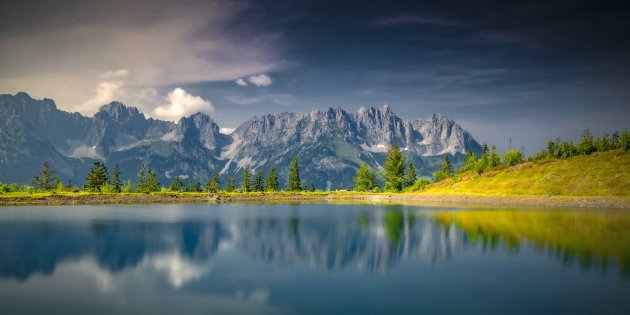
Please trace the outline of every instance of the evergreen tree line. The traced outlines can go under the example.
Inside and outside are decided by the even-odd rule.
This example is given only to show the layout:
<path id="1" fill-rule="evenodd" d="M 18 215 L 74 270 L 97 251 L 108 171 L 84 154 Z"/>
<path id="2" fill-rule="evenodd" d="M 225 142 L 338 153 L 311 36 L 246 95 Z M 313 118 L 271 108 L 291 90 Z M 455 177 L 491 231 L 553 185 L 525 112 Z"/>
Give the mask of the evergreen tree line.
<path id="1" fill-rule="evenodd" d="M 550 158 L 557 159 L 563 159 L 579 155 L 588 155 L 595 152 L 601 152 L 618 149 L 626 150 L 630 150 L 630 132 L 624 130 L 620 132 L 616 130 L 610 137 L 606 132 L 600 138 L 594 138 L 589 129 L 585 129 L 579 143 L 575 144 L 571 141 L 564 141 L 559 138 L 548 141 L 547 146 L 536 154 L 529 157 L 528 160 L 533 161 Z"/>
<path id="2" fill-rule="evenodd" d="M 379 173 L 385 182 L 383 190 L 393 192 L 399 192 L 416 184 L 418 180 L 416 171 L 414 166 L 411 162 L 407 164 L 403 155 L 400 150 L 399 146 L 396 145 L 388 149 L 387 157 L 383 166 L 383 171 Z M 378 173 L 370 168 L 366 163 L 362 163 L 353 180 L 355 184 L 354 191 L 371 192 L 382 191 L 377 178 Z"/>
<path id="3" fill-rule="evenodd" d="M 595 152 L 602 152 L 610 150 L 630 150 L 630 133 L 627 131 L 615 131 L 611 137 L 606 133 L 599 138 L 594 138 L 589 129 L 586 129 L 579 143 L 576 145 L 571 141 L 561 141 L 559 138 L 554 141 L 549 141 L 546 147 L 539 152 L 527 158 L 527 161 L 536 161 L 546 159 L 563 159 L 580 155 L 588 155 Z M 454 175 L 461 175 L 465 173 L 472 172 L 479 174 L 492 170 L 498 170 L 507 167 L 519 164 L 525 161 L 521 151 L 513 149 L 506 151 L 501 159 L 494 145 L 490 151 L 487 144 L 482 145 L 482 152 L 480 157 L 476 156 L 470 149 L 467 153 L 466 161 L 463 166 L 454 172 L 447 155 L 440 170 L 433 174 L 434 181 L 439 181 Z"/>
<path id="4" fill-rule="evenodd" d="M 354 180 L 355 185 L 354 190 L 359 191 L 380 191 L 380 186 L 376 176 L 380 175 L 384 179 L 384 191 L 398 192 L 404 190 L 418 190 L 429 184 L 430 180 L 426 178 L 418 178 L 413 164 L 409 163 L 405 172 L 405 160 L 398 146 L 393 146 L 388 150 L 386 160 L 383 166 L 383 171 L 379 173 L 373 170 L 365 163 L 361 165 Z M 588 129 L 586 129 L 580 142 L 575 146 L 572 141 L 562 141 L 558 139 L 548 142 L 547 147 L 540 152 L 526 159 L 532 161 L 551 158 L 557 159 L 580 155 L 587 155 L 592 153 L 618 149 L 630 150 L 630 133 L 626 131 L 616 131 L 610 136 L 605 133 L 601 138 L 594 138 Z M 448 155 L 444 156 L 444 161 L 440 169 L 432 174 L 432 181 L 437 182 L 456 175 L 460 175 L 470 172 L 478 174 L 493 170 L 497 170 L 524 162 L 524 156 L 520 150 L 512 149 L 507 150 L 502 157 L 497 151 L 496 146 L 490 147 L 483 143 L 481 156 L 477 156 L 472 150 L 467 151 L 465 164 L 455 171 Z"/>
<path id="5" fill-rule="evenodd" d="M 142 164 L 139 170 L 137 186 L 133 186 L 130 179 L 122 183 L 119 165 L 116 164 L 111 175 L 103 161 L 95 161 L 88 172 L 83 190 L 91 192 L 118 193 L 129 193 L 134 192 L 147 193 L 160 191 L 181 192 L 208 192 L 215 193 L 220 191 L 235 192 L 239 191 L 235 178 L 231 176 L 227 177 L 226 184 L 222 185 L 219 174 L 214 170 L 204 187 L 199 181 L 190 180 L 186 186 L 180 176 L 176 176 L 167 188 L 162 186 L 155 171 Z M 272 192 L 281 191 L 279 174 L 276 165 L 272 163 L 267 174 L 259 167 L 254 174 L 248 166 L 244 167 L 240 189 L 241 192 Z M 69 185 L 65 188 L 48 162 L 44 161 L 43 166 L 38 175 L 33 178 L 33 190 L 50 191 L 56 190 L 60 191 L 64 190 L 79 191 L 76 187 Z M 315 186 L 312 181 L 308 187 L 300 178 L 299 160 L 295 156 L 289 165 L 286 191 L 315 191 Z M 26 186 L 15 184 L 4 185 L 0 183 L 0 192 L 26 191 Z"/>
<path id="6" fill-rule="evenodd" d="M 219 174 L 214 171 L 204 187 L 201 182 L 190 180 L 187 186 L 177 175 L 167 188 L 161 186 L 156 172 L 142 164 L 138 174 L 138 184 L 134 187 L 129 179 L 122 183 L 119 165 L 115 165 L 111 175 L 102 161 L 95 161 L 86 177 L 85 191 L 97 192 L 120 193 L 140 192 L 145 193 L 161 191 L 184 192 L 209 192 L 214 193 L 220 191 L 234 192 L 239 191 L 235 177 L 228 176 L 225 185 L 221 183 Z M 354 178 L 355 191 L 382 191 L 378 179 L 380 175 L 384 182 L 383 190 L 393 192 L 408 190 L 418 190 L 430 183 L 430 179 L 417 177 L 417 173 L 413 163 L 407 163 L 398 146 L 394 146 L 388 149 L 387 156 L 381 173 L 372 169 L 363 162 Z M 554 140 L 548 142 L 546 147 L 539 152 L 527 158 L 528 162 L 544 159 L 560 159 L 617 149 L 630 150 L 630 133 L 626 131 L 615 131 L 612 135 L 604 134 L 598 138 L 593 137 L 589 129 L 586 129 L 579 143 L 575 144 L 571 141 Z M 518 164 L 524 161 L 523 152 L 511 148 L 500 157 L 495 146 L 490 147 L 484 143 L 480 157 L 468 150 L 464 165 L 455 171 L 447 154 L 441 168 L 432 174 L 432 180 L 436 182 L 453 176 L 471 172 L 479 174 Z M 0 193 L 17 192 L 79 190 L 70 183 L 65 187 L 48 162 L 44 161 L 38 175 L 33 177 L 32 186 L 0 183 Z M 276 165 L 272 163 L 268 175 L 259 167 L 254 174 L 248 166 L 244 167 L 240 188 L 241 192 L 281 191 Z M 315 191 L 314 182 L 307 186 L 301 179 L 298 158 L 294 157 L 289 166 L 288 171 L 286 191 Z"/>

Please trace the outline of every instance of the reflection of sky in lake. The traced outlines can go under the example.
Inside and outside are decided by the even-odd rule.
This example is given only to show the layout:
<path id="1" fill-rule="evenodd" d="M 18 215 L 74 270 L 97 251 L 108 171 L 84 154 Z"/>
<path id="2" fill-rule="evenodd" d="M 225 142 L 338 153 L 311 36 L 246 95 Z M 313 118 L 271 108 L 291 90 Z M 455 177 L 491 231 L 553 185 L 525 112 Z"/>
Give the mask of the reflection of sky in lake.
<path id="1" fill-rule="evenodd" d="M 491 243 L 471 241 L 471 235 L 460 227 L 435 220 L 427 209 L 397 206 L 307 205 L 199 205 L 2 208 L 0 214 L 0 310 L 3 314 L 20 313 L 76 312 L 78 307 L 91 313 L 242 313 L 417 313 L 421 311 L 431 313 L 469 311 L 492 314 L 515 313 L 597 313 L 630 311 L 630 301 L 626 301 L 630 281 L 614 261 L 586 264 L 574 263 L 532 243 L 523 241 L 517 246 L 500 238 L 493 238 Z"/>

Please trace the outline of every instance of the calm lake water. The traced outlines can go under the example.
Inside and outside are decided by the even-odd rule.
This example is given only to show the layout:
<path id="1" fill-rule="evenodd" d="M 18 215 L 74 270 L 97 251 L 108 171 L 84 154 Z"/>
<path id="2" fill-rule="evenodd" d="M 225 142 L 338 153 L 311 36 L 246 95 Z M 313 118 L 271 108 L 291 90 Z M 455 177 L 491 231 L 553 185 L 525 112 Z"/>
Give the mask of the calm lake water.
<path id="1" fill-rule="evenodd" d="M 630 216 L 625 211 L 519 209 L 464 209 L 406 206 L 315 204 L 223 204 L 219 205 L 144 205 L 122 206 L 0 207 L 0 314 L 115 314 L 422 314 L 630 314 Z"/>

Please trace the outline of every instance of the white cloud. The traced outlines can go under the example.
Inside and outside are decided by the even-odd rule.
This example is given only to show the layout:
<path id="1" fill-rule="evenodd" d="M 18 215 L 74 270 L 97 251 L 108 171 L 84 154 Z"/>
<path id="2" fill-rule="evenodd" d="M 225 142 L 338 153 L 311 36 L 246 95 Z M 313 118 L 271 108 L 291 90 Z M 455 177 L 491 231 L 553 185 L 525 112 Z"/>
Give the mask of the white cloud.
<path id="1" fill-rule="evenodd" d="M 171 285 L 176 288 L 180 288 L 185 284 L 191 281 L 197 280 L 210 272 L 211 266 L 207 264 L 200 264 L 189 260 L 176 253 L 172 253 L 168 254 L 163 254 L 153 258 L 153 267 L 157 270 L 165 273 Z"/>
<path id="2" fill-rule="evenodd" d="M 259 87 L 266 87 L 272 84 L 272 80 L 268 75 L 264 74 L 260 74 L 258 75 L 253 75 L 248 78 L 248 81 L 252 84 Z"/>
<path id="3" fill-rule="evenodd" d="M 243 87 L 248 85 L 248 83 L 246 81 L 241 78 L 240 78 L 236 80 L 235 83 L 240 86 L 244 86 Z"/>
<path id="4" fill-rule="evenodd" d="M 219 131 L 220 133 L 228 135 L 234 132 L 235 128 L 224 127 L 220 127 Z"/>
<path id="5" fill-rule="evenodd" d="M 68 108 L 73 111 L 78 111 L 84 114 L 90 115 L 94 114 L 99 107 L 114 100 L 122 99 L 125 95 L 124 86 L 124 82 L 120 80 L 113 81 L 105 81 L 98 83 L 96 88 L 93 92 L 93 94 L 90 98 L 79 104 Z"/>
<path id="6" fill-rule="evenodd" d="M 161 119 L 173 121 L 176 121 L 183 117 L 199 112 L 208 113 L 208 114 L 213 112 L 214 108 L 210 101 L 205 100 L 198 96 L 193 96 L 181 88 L 176 88 L 168 94 L 167 99 L 168 103 L 158 107 L 153 112 L 155 117 Z"/>

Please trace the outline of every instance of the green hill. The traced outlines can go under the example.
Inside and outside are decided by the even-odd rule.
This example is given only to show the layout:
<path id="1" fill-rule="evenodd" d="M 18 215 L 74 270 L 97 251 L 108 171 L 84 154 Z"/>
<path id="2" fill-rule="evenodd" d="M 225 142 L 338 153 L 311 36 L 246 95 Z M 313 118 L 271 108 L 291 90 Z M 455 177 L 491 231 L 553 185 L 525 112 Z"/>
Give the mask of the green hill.
<path id="1" fill-rule="evenodd" d="M 421 192 L 429 194 L 461 194 L 514 195 L 586 196 L 630 196 L 630 151 L 614 150 L 583 156 L 578 156 L 565 159 L 552 159 L 533 162 L 528 162 L 501 170 L 487 172 L 480 175 L 469 173 L 450 178 L 434 184 L 429 185 Z"/>

